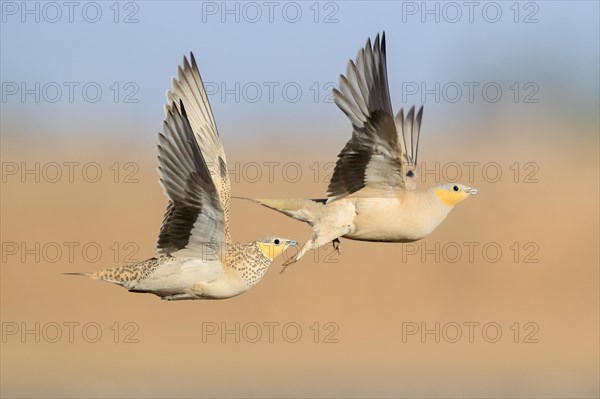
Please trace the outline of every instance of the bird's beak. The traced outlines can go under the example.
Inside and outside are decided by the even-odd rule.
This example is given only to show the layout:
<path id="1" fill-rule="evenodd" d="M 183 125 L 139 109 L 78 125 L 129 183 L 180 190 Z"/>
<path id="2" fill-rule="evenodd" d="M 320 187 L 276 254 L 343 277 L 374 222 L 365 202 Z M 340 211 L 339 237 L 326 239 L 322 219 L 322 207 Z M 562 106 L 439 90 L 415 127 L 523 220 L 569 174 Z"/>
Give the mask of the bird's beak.
<path id="1" fill-rule="evenodd" d="M 472 195 L 476 195 L 478 192 L 478 190 L 474 188 L 469 188 L 467 191 L 468 194 Z"/>
<path id="2" fill-rule="evenodd" d="M 298 243 L 297 241 L 293 240 L 289 240 L 288 243 L 288 245 L 293 246 L 297 245 Z"/>

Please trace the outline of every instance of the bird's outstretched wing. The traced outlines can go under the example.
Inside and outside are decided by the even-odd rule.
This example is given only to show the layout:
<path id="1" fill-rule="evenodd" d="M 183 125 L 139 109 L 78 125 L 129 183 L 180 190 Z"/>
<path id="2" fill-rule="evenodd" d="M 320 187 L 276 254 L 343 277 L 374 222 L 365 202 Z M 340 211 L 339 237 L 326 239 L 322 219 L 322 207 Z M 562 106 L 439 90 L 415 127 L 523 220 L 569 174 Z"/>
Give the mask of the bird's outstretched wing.
<path id="1" fill-rule="evenodd" d="M 178 77 L 172 79 L 172 89 L 167 92 L 167 103 L 164 110 L 167 114 L 182 103 L 185 107 L 190 124 L 198 145 L 210 172 L 210 176 L 214 183 L 223 208 L 225 224 L 225 242 L 231 242 L 228 225 L 229 206 L 231 194 L 231 188 L 227 168 L 225 153 L 219 137 L 217 128 L 206 92 L 193 54 L 190 52 L 190 61 L 184 56 L 183 65 L 178 67 Z"/>
<path id="2" fill-rule="evenodd" d="M 225 238 L 225 215 L 219 194 L 189 120 L 186 114 L 186 108 L 181 101 L 178 106 L 173 103 L 169 108 L 163 126 L 163 133 L 159 133 L 158 158 L 159 179 L 169 200 L 167 209 L 160 232 L 157 245 L 157 253 L 175 256 L 186 256 L 210 260 L 218 259 L 220 250 Z"/>
<path id="3" fill-rule="evenodd" d="M 352 136 L 340 153 L 327 193 L 330 201 L 346 196 L 365 187 L 381 190 L 415 189 L 415 168 L 422 114 L 422 106 L 415 118 L 413 106 L 405 119 L 402 109 L 394 120 L 388 85 L 386 59 L 385 32 L 380 42 L 378 34 L 372 46 L 369 38 L 364 48 L 357 53 L 356 61 L 349 60 L 346 76 L 340 75 L 340 90 L 334 89 L 334 100 L 339 107 L 349 118 L 353 126 Z M 400 130 L 402 138 L 397 134 Z"/>

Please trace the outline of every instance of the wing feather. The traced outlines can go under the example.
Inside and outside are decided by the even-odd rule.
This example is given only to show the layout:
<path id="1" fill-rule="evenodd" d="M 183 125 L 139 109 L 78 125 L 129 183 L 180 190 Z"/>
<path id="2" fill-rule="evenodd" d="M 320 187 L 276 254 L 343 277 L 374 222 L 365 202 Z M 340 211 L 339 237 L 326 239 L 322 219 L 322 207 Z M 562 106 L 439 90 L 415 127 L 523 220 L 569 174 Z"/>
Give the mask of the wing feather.
<path id="1" fill-rule="evenodd" d="M 408 165 L 409 169 L 414 172 L 416 169 L 421 126 L 423 114 L 423 108 L 421 106 L 415 117 L 414 110 L 414 105 L 409 111 L 405 119 L 403 109 L 400 110 L 396 116 L 396 125 L 400 127 L 403 140 L 402 141 L 403 146 L 401 151 L 404 155 L 404 162 Z"/>
<path id="2" fill-rule="evenodd" d="M 339 89 L 333 89 L 334 100 L 338 106 L 349 118 L 353 127 L 352 137 L 346 144 L 338 156 L 338 160 L 327 193 L 330 201 L 349 195 L 365 187 L 376 188 L 380 190 L 414 189 L 415 183 L 413 168 L 416 158 L 422 113 L 422 107 L 414 121 L 414 109 L 405 122 L 402 109 L 394 120 L 388 84 L 385 33 L 380 38 L 378 34 L 372 44 L 369 38 L 364 48 L 359 50 L 354 61 L 348 61 L 346 76 L 340 75 Z M 402 139 L 398 138 L 400 131 Z"/>
<path id="3" fill-rule="evenodd" d="M 179 106 L 173 105 L 168 108 L 167 116 L 163 124 L 163 133 L 159 133 L 158 158 L 158 165 L 159 180 L 169 200 L 167 209 L 159 235 L 156 253 L 174 256 L 188 256 L 211 260 L 218 259 L 218 251 L 214 248 L 225 240 L 225 217 L 217 189 L 212 178 L 187 116 L 185 106 L 181 102 Z"/>
<path id="4" fill-rule="evenodd" d="M 178 67 L 178 77 L 172 79 L 172 89 L 167 92 L 167 104 L 164 108 L 167 114 L 182 103 L 185 107 L 186 113 L 195 138 L 207 165 L 223 209 L 225 221 L 225 238 L 227 242 L 231 242 L 228 223 L 231 188 L 227 168 L 225 153 L 221 143 L 211 107 L 202 80 L 194 55 L 190 52 L 190 61 L 184 56 L 183 65 Z"/>

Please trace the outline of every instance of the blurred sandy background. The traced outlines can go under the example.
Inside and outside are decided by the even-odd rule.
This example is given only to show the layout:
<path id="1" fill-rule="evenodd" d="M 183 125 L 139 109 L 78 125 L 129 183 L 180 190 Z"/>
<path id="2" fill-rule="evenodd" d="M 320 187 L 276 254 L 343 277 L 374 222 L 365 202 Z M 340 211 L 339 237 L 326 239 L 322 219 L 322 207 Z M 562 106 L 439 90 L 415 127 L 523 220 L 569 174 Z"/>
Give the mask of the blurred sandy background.
<path id="1" fill-rule="evenodd" d="M 340 3 L 340 22 L 334 26 L 276 24 L 179 24 L 173 29 L 199 32 L 169 47 L 167 38 L 137 36 L 188 12 L 196 3 L 179 3 L 169 10 L 159 3 L 141 3 L 140 23 L 129 37 L 117 26 L 26 26 L 63 38 L 77 28 L 93 43 L 104 43 L 101 32 L 124 36 L 124 43 L 94 49 L 75 38 L 68 42 L 84 54 L 74 64 L 56 43 L 54 56 L 45 60 L 62 80 L 124 82 L 136 76 L 140 89 L 138 104 L 43 102 L 8 100 L 2 103 L 1 277 L 0 286 L 2 333 L 0 368 L 1 397 L 599 397 L 599 304 L 598 7 L 593 4 L 540 3 L 540 23 L 534 26 L 469 24 L 394 24 L 386 4 Z M 130 294 L 122 287 L 60 274 L 121 265 L 132 247 L 138 260 L 151 257 L 166 203 L 155 174 L 156 133 L 162 126 L 161 102 L 182 53 L 191 48 L 206 55 L 198 63 L 206 81 L 299 81 L 305 89 L 314 80 L 333 82 L 365 39 L 385 27 L 387 32 L 391 91 L 395 109 L 403 105 L 398 87 L 405 81 L 501 81 L 506 95 L 500 103 L 427 101 L 419 157 L 432 169 L 434 162 L 463 164 L 461 182 L 479 189 L 481 193 L 459 205 L 436 231 L 416 246 L 342 240 L 342 256 L 333 256 L 328 246 L 315 257 L 308 255 L 282 276 L 280 258 L 257 286 L 239 297 L 222 301 L 163 302 L 151 295 Z M 231 171 L 233 195 L 256 197 L 320 197 L 325 193 L 327 168 L 350 135 L 349 123 L 336 106 L 304 96 L 299 103 L 224 101 L 211 97 Z M 247 202 L 233 201 L 231 218 L 234 240 L 249 241 L 272 234 L 304 241 L 311 235 L 309 226 Z M 25 26 L 3 23 L 2 81 L 52 81 L 43 65 L 32 65 L 15 41 L 32 44 L 33 38 L 15 36 Z M 539 103 L 513 102 L 507 88 L 511 81 L 535 81 L 539 86 Z M 103 175 L 97 183 L 86 182 L 78 165 L 71 183 L 64 162 L 97 163 Z M 410 254 L 406 251 L 436 246 L 457 245 L 464 249 L 456 262 L 452 251 L 435 255 Z M 62 165 L 63 177 L 53 184 L 41 171 L 53 162 Z M 263 40 L 281 57 L 268 58 L 259 45 L 254 56 L 242 52 Z M 410 326 L 433 328 L 439 323 L 439 343 L 433 334 L 406 335 Z M 219 45 L 199 33 L 216 31 L 235 31 Z M 103 250 L 96 262 L 86 261 L 81 248 L 87 244 Z M 487 244 L 503 250 L 497 262 L 486 260 L 481 248 Z M 502 52 L 512 43 L 501 32 L 521 37 L 517 56 Z M 503 175 L 497 182 L 482 170 L 483 165 L 497 162 Z M 206 335 L 208 328 L 237 328 L 240 336 Z M 295 161 L 303 174 L 296 182 L 293 168 L 284 177 L 283 164 Z M 40 182 L 32 174 L 21 177 L 23 165 L 31 168 L 40 163 Z M 103 333 L 94 344 L 94 329 L 84 336 L 81 329 L 93 322 Z M 281 328 L 291 322 L 303 333 L 294 344 L 295 328 L 285 335 Z M 349 34 L 340 46 L 317 39 Z M 483 335 L 482 326 L 492 323 L 503 333 L 494 344 L 495 328 Z M 570 47 L 550 46 L 558 30 Z M 463 163 L 478 162 L 472 183 Z M 419 187 L 428 188 L 438 183 L 431 174 Z M 470 262 L 465 243 L 478 243 Z M 21 244 L 33 249 L 38 242 L 41 250 L 23 255 Z M 275 161 L 273 181 L 269 181 L 267 165 Z M 470 342 L 468 323 L 479 323 Z M 269 324 L 279 322 L 269 343 Z M 251 168 L 260 164 L 262 176 L 256 178 Z M 421 37 L 404 35 L 415 30 L 428 33 Z M 21 334 L 39 323 L 39 333 Z M 68 323 L 77 323 L 70 343 Z M 260 326 L 262 335 L 254 344 L 255 326 Z M 72 260 L 65 243 L 75 243 Z M 456 323 L 463 335 L 454 340 Z M 55 340 L 57 324 L 62 335 Z"/>

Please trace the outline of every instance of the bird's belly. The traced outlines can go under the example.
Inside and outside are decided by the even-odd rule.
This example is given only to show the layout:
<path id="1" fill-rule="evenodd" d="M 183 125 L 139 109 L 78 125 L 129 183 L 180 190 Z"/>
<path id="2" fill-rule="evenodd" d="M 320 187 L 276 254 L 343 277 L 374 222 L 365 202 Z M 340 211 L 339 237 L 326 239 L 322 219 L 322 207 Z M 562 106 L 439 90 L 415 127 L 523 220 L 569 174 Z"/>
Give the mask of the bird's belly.
<path id="1" fill-rule="evenodd" d="M 159 295 L 175 295 L 189 292 L 194 287 L 200 287 L 207 283 L 220 280 L 223 276 L 221 265 L 219 261 L 205 261 L 201 259 L 191 258 L 168 258 L 171 260 L 164 263 L 149 276 L 135 285 L 135 289 L 153 292 Z M 196 292 L 198 295 L 202 292 Z"/>
<path id="2" fill-rule="evenodd" d="M 357 206 L 357 214 L 354 220 L 354 227 L 353 231 L 343 237 L 346 238 L 365 241 L 404 242 L 409 242 L 418 240 L 426 236 L 432 232 L 439 223 L 438 220 L 423 212 L 417 207 L 402 207 L 398 206 L 398 201 L 394 199 L 369 199 L 361 201 Z"/>
<path id="3" fill-rule="evenodd" d="M 249 287 L 245 284 L 243 280 L 232 276 L 225 275 L 209 283 L 200 283 L 192 287 L 191 291 L 195 292 L 196 294 L 205 298 L 214 299 L 227 299 L 241 294 L 246 291 Z"/>

